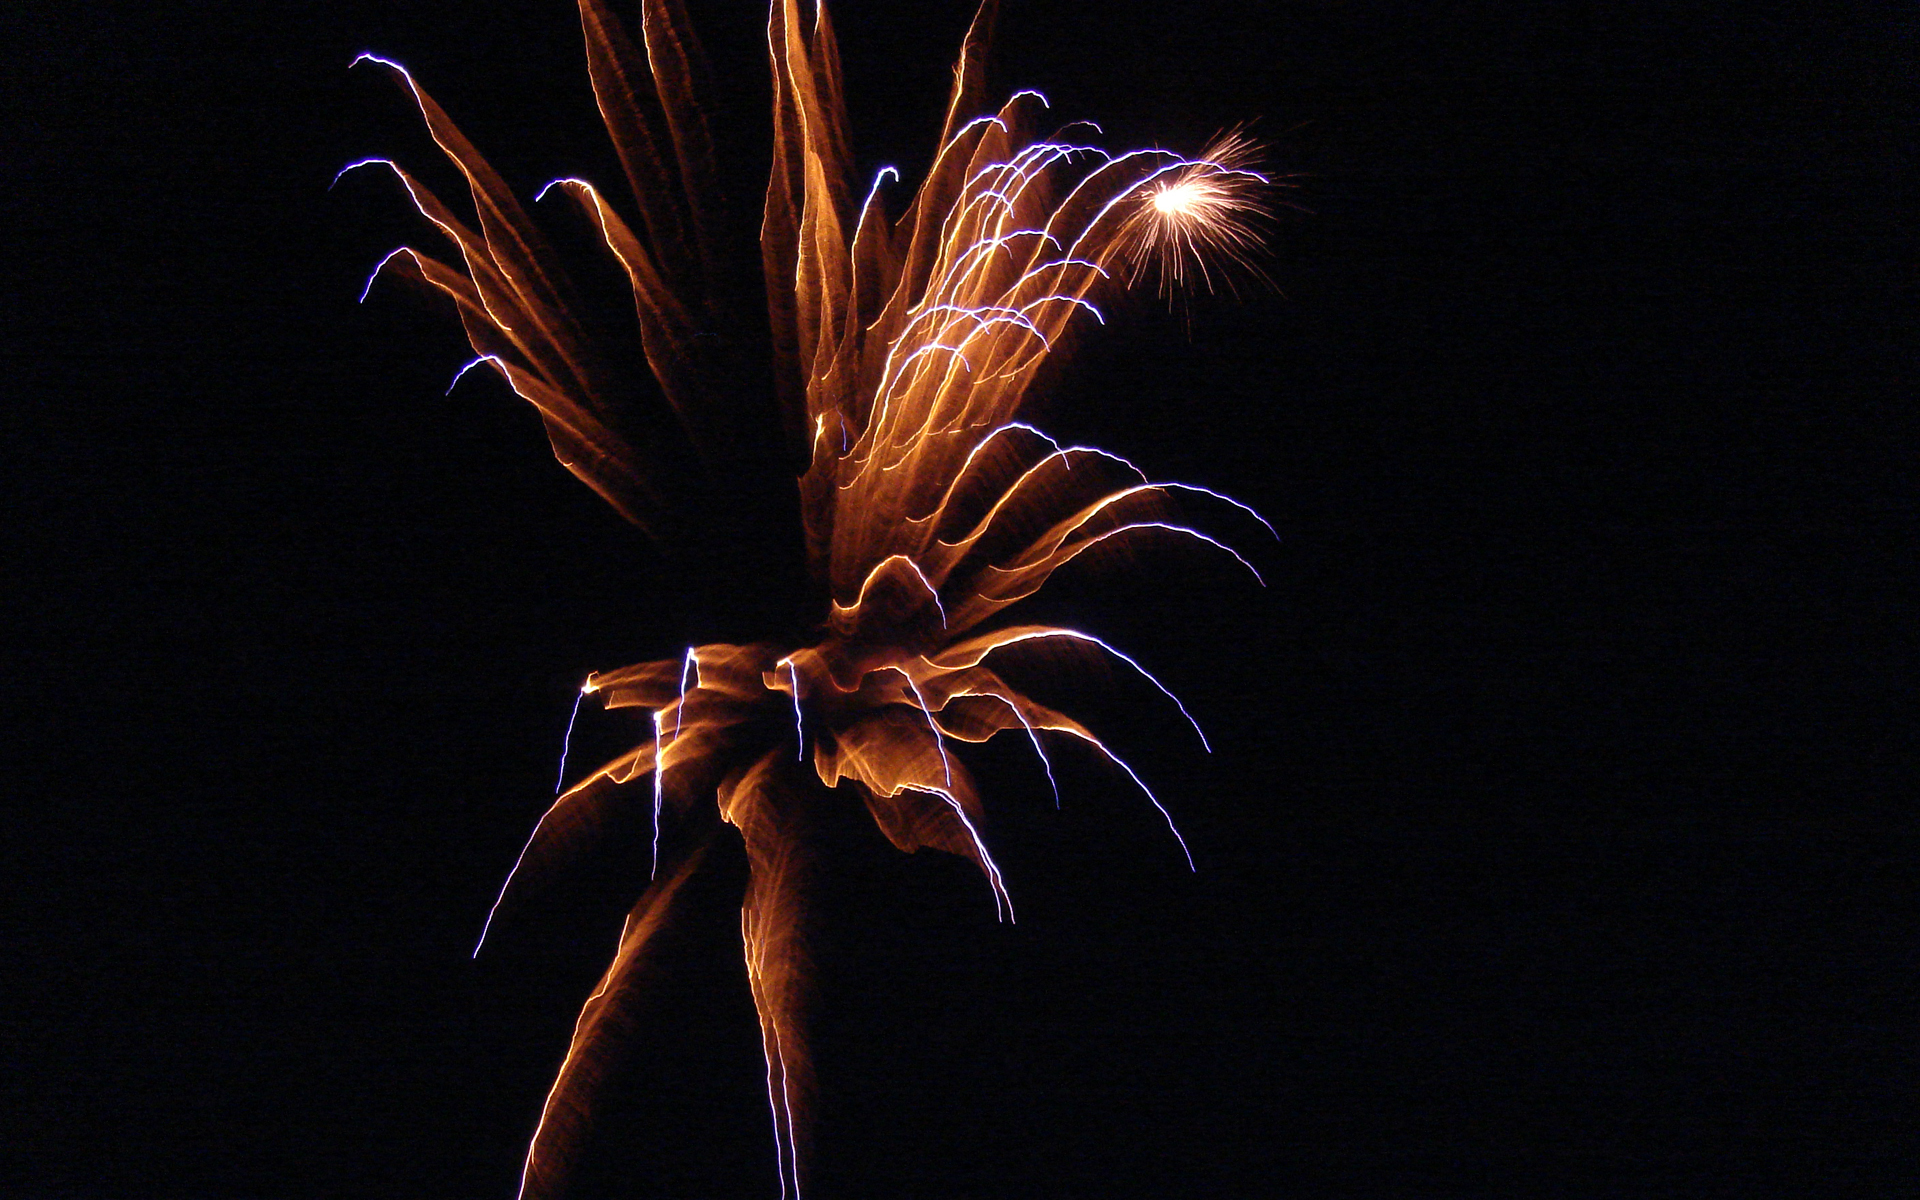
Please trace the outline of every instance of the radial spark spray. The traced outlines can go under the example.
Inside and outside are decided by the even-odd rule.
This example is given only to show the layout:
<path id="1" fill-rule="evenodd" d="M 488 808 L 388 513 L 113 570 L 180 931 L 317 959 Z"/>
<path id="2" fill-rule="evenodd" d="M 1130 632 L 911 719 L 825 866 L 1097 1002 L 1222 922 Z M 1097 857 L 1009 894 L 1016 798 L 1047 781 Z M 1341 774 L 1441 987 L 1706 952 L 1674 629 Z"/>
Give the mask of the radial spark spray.
<path id="1" fill-rule="evenodd" d="M 607 807 L 638 802 L 650 809 L 652 876 L 626 922 L 613 960 L 584 1007 L 524 1162 L 522 1196 L 557 1195 L 588 1123 L 593 1091 L 647 947 L 723 822 L 737 828 L 750 870 L 740 921 L 748 981 L 760 1018 L 779 1192 L 799 1198 L 807 1176 L 806 978 L 801 957 L 808 851 L 801 811 L 824 796 L 858 797 L 895 847 L 944 849 L 979 865 L 1001 919 L 1014 919 L 1013 899 L 980 831 L 981 799 L 956 747 L 1019 729 L 1054 782 L 1043 735 L 1082 742 L 1119 768 L 1161 815 L 1188 866 L 1193 861 L 1166 808 L 1126 763 L 1082 724 L 1011 687 L 995 666 L 1044 645 L 1114 657 L 1145 677 L 1199 733 L 1188 710 L 1141 664 L 1089 633 L 997 619 L 1084 552 L 1116 539 L 1182 536 L 1247 560 L 1174 516 L 1181 495 L 1259 518 L 1243 505 L 1197 485 L 1154 481 L 1118 455 L 1059 443 L 1017 416 L 1070 325 L 1105 322 L 1097 298 L 1155 271 L 1165 292 L 1250 264 L 1266 181 L 1252 169 L 1253 145 L 1235 133 L 1193 158 L 1157 149 L 1112 154 L 1083 140 L 1084 121 L 1036 138 L 1049 102 L 1033 90 L 987 106 L 982 63 L 996 7 L 984 2 L 964 41 L 940 141 L 915 191 L 896 199 L 900 171 L 885 167 L 860 199 L 854 187 L 835 36 L 824 3 L 805 20 L 795 0 L 772 0 L 767 31 L 774 86 L 772 171 L 759 224 L 756 280 L 729 245 L 701 56 L 678 0 L 644 0 L 640 46 L 599 0 L 579 0 L 592 86 L 628 185 L 618 205 L 584 179 L 556 179 L 535 200 L 570 200 L 627 281 L 650 382 L 626 378 L 588 332 L 574 289 L 521 203 L 401 65 L 368 53 L 356 61 L 386 70 L 410 93 L 435 141 L 465 177 L 475 212 L 464 219 L 389 159 L 362 161 L 389 170 L 453 252 L 446 261 L 408 246 L 386 255 L 373 274 L 405 276 L 450 298 L 476 355 L 454 378 L 485 364 L 540 413 L 557 459 L 685 567 L 742 527 L 715 496 L 797 496 L 794 536 L 803 539 L 814 633 L 798 639 L 695 645 L 679 656 L 593 673 L 581 694 L 647 714 L 648 737 L 560 792 L 521 852 L 481 933 L 524 879 L 559 867 Z M 773 395 L 741 385 L 739 348 L 758 344 Z"/>

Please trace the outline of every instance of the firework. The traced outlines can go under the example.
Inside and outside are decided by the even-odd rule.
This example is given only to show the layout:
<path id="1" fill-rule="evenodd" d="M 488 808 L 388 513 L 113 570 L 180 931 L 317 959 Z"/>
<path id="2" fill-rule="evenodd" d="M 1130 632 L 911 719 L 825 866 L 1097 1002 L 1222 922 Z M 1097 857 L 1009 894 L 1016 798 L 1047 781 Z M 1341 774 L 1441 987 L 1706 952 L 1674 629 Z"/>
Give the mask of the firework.
<path id="1" fill-rule="evenodd" d="M 591 182 L 560 178 L 538 193 L 571 199 L 628 280 L 653 391 L 639 394 L 593 345 L 563 272 L 519 201 L 400 65 L 364 54 L 406 86 L 436 142 L 465 176 L 476 212 L 471 225 L 387 159 L 412 201 L 454 248 L 455 262 L 400 248 L 374 274 L 404 274 L 452 298 L 476 357 L 540 413 L 559 462 L 669 549 L 733 527 L 715 509 L 713 480 L 777 475 L 781 439 L 798 470 L 798 522 L 819 623 L 809 639 L 689 646 L 682 655 L 592 674 L 581 697 L 648 713 L 650 737 L 560 792 L 533 832 L 486 921 L 523 879 L 558 866 L 612 803 L 651 806 L 653 878 L 629 916 L 612 963 L 585 1005 L 526 1157 L 523 1196 L 558 1193 L 646 945 L 699 865 L 720 819 L 738 830 L 751 870 L 741 917 L 746 972 L 760 1018 L 780 1191 L 799 1196 L 806 1177 L 806 979 L 801 935 L 809 869 L 803 815 L 825 788 L 857 796 L 899 850 L 942 849 L 978 864 L 1001 919 L 1014 919 L 1013 897 L 980 832 L 981 799 L 956 747 L 1010 732 L 1029 740 L 1051 780 L 1050 738 L 1077 740 L 1112 762 L 1164 818 L 1180 855 L 1193 862 L 1166 809 L 1132 770 L 1084 725 L 1014 689 L 996 668 L 1039 645 L 1111 657 L 1149 680 L 1189 724 L 1185 707 L 1136 661 L 1084 631 L 996 620 L 1066 564 L 1104 543 L 1161 535 L 1196 539 L 1251 567 L 1235 550 L 1172 517 L 1178 496 L 1252 511 L 1198 485 L 1154 481 L 1118 455 L 1059 443 L 1018 417 L 1040 370 L 1072 327 L 1104 322 L 1098 297 L 1156 269 L 1164 290 L 1249 262 L 1262 186 L 1247 139 L 1232 134 L 1195 159 L 1156 149 L 1110 154 L 1072 133 L 1032 138 L 1048 101 L 1028 90 L 992 110 L 983 103 L 982 65 L 995 7 L 985 0 L 964 42 L 937 152 L 913 194 L 893 202 L 899 173 L 888 167 L 862 195 L 854 189 L 835 38 L 824 3 L 805 21 L 795 0 L 772 0 L 767 34 L 774 81 L 773 165 L 758 239 L 768 322 L 757 326 L 722 241 L 715 151 L 704 120 L 702 60 L 677 0 L 645 0 L 640 47 L 597 0 L 579 0 L 592 84 L 631 192 L 615 205 Z M 757 407 L 710 345 L 715 328 L 766 339 L 778 409 Z"/>

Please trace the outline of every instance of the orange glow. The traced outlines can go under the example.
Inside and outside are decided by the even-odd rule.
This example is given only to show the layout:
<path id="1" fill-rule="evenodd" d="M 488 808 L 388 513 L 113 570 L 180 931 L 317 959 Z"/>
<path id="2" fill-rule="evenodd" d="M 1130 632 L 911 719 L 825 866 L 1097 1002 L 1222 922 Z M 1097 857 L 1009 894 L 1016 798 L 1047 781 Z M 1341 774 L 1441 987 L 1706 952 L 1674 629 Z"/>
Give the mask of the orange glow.
<path id="1" fill-rule="evenodd" d="M 772 0 L 767 34 L 774 79 L 774 156 L 761 233 L 775 370 L 795 448 L 809 461 L 799 480 L 801 527 L 821 599 L 819 636 L 807 644 L 711 644 L 590 676 L 581 695 L 649 714 L 650 736 L 557 794 L 500 892 L 551 866 L 622 788 L 651 789 L 655 876 L 630 915 L 611 966 L 583 1010 L 525 1162 L 523 1196 L 557 1194 L 584 1129 L 615 1012 L 701 848 L 662 843 L 660 818 L 709 804 L 740 833 L 751 871 L 741 924 L 747 975 L 760 1016 L 781 1194 L 799 1197 L 806 1175 L 806 976 L 800 935 L 809 860 L 797 815 L 809 790 L 848 786 L 899 850 L 940 849 L 978 864 L 1001 919 L 1013 920 L 1013 899 L 981 833 L 982 799 L 958 749 L 1010 730 L 1030 741 L 1052 780 L 1048 741 L 1077 740 L 1122 769 L 1165 817 L 1160 801 L 1089 728 L 1015 690 L 992 665 L 1039 648 L 1118 658 L 1187 712 L 1145 667 L 1086 632 L 995 620 L 1099 544 L 1176 535 L 1242 556 L 1172 517 L 1181 494 L 1252 512 L 1205 487 L 1153 481 L 1124 459 L 1086 446 L 1063 446 L 1017 417 L 1068 326 L 1105 322 L 1097 301 L 1157 264 L 1164 288 L 1248 261 L 1264 180 L 1250 169 L 1252 144 L 1233 134 L 1192 160 L 1159 149 L 1118 153 L 1025 132 L 1045 117 L 1046 99 L 1030 90 L 986 110 L 980 61 L 994 0 L 985 2 L 963 46 L 938 150 L 913 193 L 889 204 L 885 168 L 864 195 L 854 190 L 835 39 L 824 3 L 805 21 L 796 0 Z M 567 303 L 564 275 L 520 202 L 401 66 L 367 55 L 406 86 L 436 142 L 465 176 L 476 212 L 463 219 L 389 161 L 411 201 L 452 247 L 448 262 L 403 247 L 375 270 L 418 280 L 452 299 L 477 357 L 542 414 L 557 460 L 643 530 L 660 537 L 676 518 L 659 466 L 687 469 L 722 458 L 729 413 L 694 344 L 728 302 L 706 221 L 716 189 L 697 52 L 678 0 L 645 0 L 642 50 L 598 0 L 579 0 L 594 91 L 632 192 L 613 205 L 588 181 L 560 178 L 541 191 L 571 199 L 626 277 L 664 420 L 644 427 L 678 432 L 643 445 L 626 439 L 604 368 Z"/>

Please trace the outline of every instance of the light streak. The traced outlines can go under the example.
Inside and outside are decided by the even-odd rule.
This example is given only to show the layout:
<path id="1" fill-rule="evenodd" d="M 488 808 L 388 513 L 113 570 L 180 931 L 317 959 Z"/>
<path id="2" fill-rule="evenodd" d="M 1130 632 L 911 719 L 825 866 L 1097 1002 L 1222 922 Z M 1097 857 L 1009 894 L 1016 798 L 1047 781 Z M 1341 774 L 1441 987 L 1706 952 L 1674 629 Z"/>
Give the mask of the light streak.
<path id="1" fill-rule="evenodd" d="M 934 736 L 935 744 L 942 764 L 947 790 L 946 795 L 950 802 L 953 779 L 951 763 L 946 750 L 944 740 L 932 711 L 912 676 L 903 668 L 895 666 L 891 668 L 905 679 L 909 688 L 914 694 L 920 705 L 920 710 L 927 718 L 928 725 Z"/>
<path id="2" fill-rule="evenodd" d="M 1061 807 L 1060 793 L 1048 758 L 1037 735 L 1035 727 L 1030 723 L 1019 705 L 1007 697 L 995 692 L 957 692 L 955 696 L 981 696 L 998 700 L 1012 711 L 1028 735 L 1048 779 L 1057 809 Z"/>
<path id="3" fill-rule="evenodd" d="M 592 186 L 589 182 L 575 177 L 558 177 L 543 185 L 535 195 L 535 203 L 543 201 L 550 190 L 557 186 L 570 184 L 591 190 Z"/>
<path id="4" fill-rule="evenodd" d="M 876 174 L 860 210 L 860 216 L 856 225 L 854 241 L 857 245 L 868 214 L 877 198 L 883 179 L 891 175 L 896 183 L 900 178 L 900 173 L 895 167 L 888 165 L 880 168 Z"/>
<path id="5" fill-rule="evenodd" d="M 791 680 L 796 736 L 796 759 L 801 761 L 805 760 L 805 740 L 801 704 L 799 679 L 797 669 L 791 658 L 780 660 L 787 669 Z"/>
<path id="6" fill-rule="evenodd" d="M 1060 302 L 1084 308 L 1091 312 L 1098 323 L 1102 325 L 1106 325 L 1106 319 L 1099 309 L 1090 302 L 1081 297 L 1061 295 L 1050 295 L 1031 302 L 1027 307 L 1031 308 L 1050 303 Z"/>
<path id="7" fill-rule="evenodd" d="M 1202 494 L 1225 503 L 1250 516 L 1265 528 L 1276 541 L 1280 541 L 1280 536 L 1274 526 L 1263 516 L 1250 506 L 1231 497 L 1203 486 L 1174 482 L 1162 482 L 1151 485 L 1159 489 L 1187 491 Z"/>
<path id="8" fill-rule="evenodd" d="M 541 827 L 547 814 L 543 814 L 541 822 L 537 823 L 534 832 L 529 836 L 503 882 L 483 922 L 483 927 L 470 955 L 470 959 L 477 959 L 490 931 L 491 924 L 527 853 L 537 838 Z"/>
<path id="9" fill-rule="evenodd" d="M 767 1065 L 767 1089 L 776 1153 L 776 1172 L 780 1184 L 782 1200 L 787 1196 L 785 1150 L 782 1128 L 780 1121 L 780 1107 L 777 1103 L 773 1075 L 774 1052 L 770 1032 L 763 1030 L 763 1052 Z M 784 1094 L 784 1072 L 781 1087 Z"/>
<path id="10" fill-rule="evenodd" d="M 939 614 L 942 627 L 948 627 L 947 613 L 941 601 L 938 589 L 916 562 L 904 554 L 891 556 L 877 564 L 868 573 L 853 604 L 844 606 L 835 601 L 833 606 L 837 613 L 855 613 L 861 608 L 874 581 L 889 564 L 896 562 L 904 563 L 926 590 Z"/>
<path id="11" fill-rule="evenodd" d="M 977 829 L 965 813 L 964 808 L 951 791 L 926 786 L 906 785 L 901 790 L 920 792 L 940 797 L 950 808 L 964 827 L 989 877 L 991 891 L 995 899 L 996 919 L 1017 924 L 1009 894 L 1006 891 L 1002 877 Z"/>
<path id="12" fill-rule="evenodd" d="M 399 169 L 392 160 L 382 157 L 370 157 L 352 162 L 342 167 L 336 174 L 330 182 L 327 190 L 331 191 L 346 174 L 357 169 L 372 165 L 384 165 L 398 173 Z"/>
<path id="13" fill-rule="evenodd" d="M 658 877 L 660 828 L 663 796 L 663 779 L 665 770 L 664 751 L 661 745 L 662 712 L 655 710 L 651 715 L 654 732 L 655 766 L 652 775 L 652 831 L 650 880 Z"/>
<path id="14" fill-rule="evenodd" d="M 1125 772 L 1140 788 L 1163 818 L 1179 845 L 1191 872 L 1198 873 L 1191 852 L 1168 811 L 1132 767 L 1097 739 L 1082 738 Z"/>
<path id="15" fill-rule="evenodd" d="M 589 691 L 584 685 L 575 696 L 563 741 L 563 748 L 554 792 L 555 796 L 560 795 L 564 783 L 567 759 L 570 752 L 570 740 L 582 701 Z"/>
<path id="16" fill-rule="evenodd" d="M 576 1020 L 575 1034 L 577 1038 L 594 1003 L 603 997 L 612 981 L 613 973 L 611 967 L 603 976 L 583 1006 L 581 1016 Z M 536 1145 L 552 1109 L 553 1101 L 565 1077 L 565 1063 L 551 1086 L 544 1101 L 534 1137 Z M 516 1197 L 523 1197 L 534 1163 L 533 1155 L 529 1154 L 522 1168 Z M 624 919 L 620 937 L 616 945 L 616 960 L 625 947 L 632 924 L 632 914 Z M 567 1060 L 572 1058 L 571 1046 Z"/>
<path id="17" fill-rule="evenodd" d="M 449 395 L 464 375 L 474 368 L 484 363 L 492 364 L 498 370 L 505 374 L 505 366 L 498 356 L 489 354 L 483 354 L 471 360 L 465 364 L 455 373 L 444 394 Z"/>
<path id="18" fill-rule="evenodd" d="M 1177 696 L 1134 659 L 1096 636 L 1072 629 L 1056 628 L 1044 628 L 1022 632 L 993 643 L 965 665 L 976 665 L 994 650 L 1029 641 L 1057 638 L 1087 642 L 1097 646 L 1130 666 L 1172 702 L 1193 729 L 1205 750 L 1211 754 L 1211 747 L 1202 729 Z"/>
<path id="19" fill-rule="evenodd" d="M 793 1194 L 796 1200 L 800 1200 L 801 1190 L 798 1169 L 798 1151 L 794 1129 L 795 1124 L 792 1107 L 792 1096 L 785 1050 L 777 1021 L 770 1023 L 773 1032 L 775 1053 L 781 1065 L 781 1103 L 786 1119 L 785 1125 L 792 1176 Z"/>
<path id="20" fill-rule="evenodd" d="M 801 1151 L 793 1136 L 793 1090 L 789 1085 L 789 1072 L 787 1068 L 787 1048 L 781 1044 L 780 1021 L 768 1021 L 765 1026 L 774 1031 L 774 1058 L 780 1062 L 780 1107 L 787 1116 L 787 1163 L 793 1174 L 793 1200 L 801 1200 Z M 780 1179 L 780 1196 L 787 1194 L 787 1181 Z M 777 1124 L 774 1137 L 780 1137 Z"/>
<path id="21" fill-rule="evenodd" d="M 370 61 L 387 67 L 400 73 L 412 88 L 412 77 L 405 67 L 396 61 L 384 57 L 369 51 L 363 51 L 350 62 L 349 69 L 365 61 Z"/>
<path id="22" fill-rule="evenodd" d="M 478 259 L 468 237 L 439 214 L 439 207 L 409 175 L 389 158 L 367 158 L 348 165 L 336 175 L 328 190 L 348 171 L 371 165 L 386 165 L 401 183 L 417 211 L 458 247 L 475 278 L 477 297 L 488 318 L 501 332 L 517 339 L 516 327 L 494 308 L 487 298 L 487 289 L 478 287 L 477 277 L 488 269 L 501 272 L 503 279 L 510 279 L 496 261 L 483 262 Z M 408 246 L 386 255 L 375 269 L 360 297 L 362 304 L 371 288 L 372 280 L 397 253 L 404 251 L 420 263 L 422 256 Z M 384 63 L 388 61 L 369 55 L 361 57 Z"/>
<path id="23" fill-rule="evenodd" d="M 363 304 L 370 293 L 373 285 L 385 267 L 387 263 L 400 254 L 408 254 L 412 253 L 407 247 L 399 247 L 384 256 L 369 275 L 357 302 Z"/>
<path id="24" fill-rule="evenodd" d="M 954 146 L 964 137 L 975 129 L 988 125 L 996 126 L 1004 132 L 1008 132 L 1008 125 L 998 117 L 991 115 L 984 115 L 975 118 L 962 126 L 942 149 L 942 153 Z"/>
<path id="25" fill-rule="evenodd" d="M 903 374 L 908 365 L 925 356 L 943 352 L 960 361 L 971 373 L 972 367 L 961 352 L 959 347 L 936 342 L 917 348 L 900 362 L 899 369 Z"/>
<path id="26" fill-rule="evenodd" d="M 1142 529 L 1158 529 L 1190 536 L 1224 551 L 1249 571 L 1264 588 L 1264 579 L 1253 565 L 1238 552 L 1224 543 L 1192 528 L 1165 522 L 1132 522 L 1094 536 L 1079 544 L 1076 553 L 1098 543 L 1127 532 Z"/>
<path id="27" fill-rule="evenodd" d="M 921 319 L 941 313 L 971 317 L 976 321 L 975 334 L 969 334 L 969 340 L 994 321 L 982 318 L 982 313 L 993 314 L 996 320 L 1013 322 L 1040 339 L 1043 345 L 1051 349 L 1051 341 L 1019 310 L 990 306 L 975 308 L 950 304 L 942 304 L 921 309 L 916 313 L 912 322 L 896 337 L 895 342 L 907 338 Z"/>
<path id="28" fill-rule="evenodd" d="M 556 798 L 544 812 L 525 841 L 488 910 L 482 929 L 469 958 L 476 958 L 485 944 L 492 922 L 526 859 L 528 853 L 549 827 L 550 820 L 566 806 L 580 796 L 589 784 L 600 778 L 613 778 L 615 770 L 632 760 L 637 767 L 638 754 L 631 754 L 607 765 Z"/>
<path id="29" fill-rule="evenodd" d="M 763 1049 L 763 1055 L 766 1065 L 766 1085 L 776 1153 L 776 1172 L 780 1183 L 782 1200 L 786 1197 L 786 1177 L 785 1149 L 780 1120 L 780 1107 L 776 1102 L 774 1075 L 775 1050 L 770 1023 L 764 1013 L 761 1018 Z M 747 967 L 750 975 L 754 977 L 757 994 L 759 969 L 754 959 L 753 939 L 748 927 L 744 910 L 742 916 L 743 940 L 746 945 Z M 784 1093 L 784 1068 L 781 1088 Z"/>
<path id="30" fill-rule="evenodd" d="M 699 687 L 699 668 L 696 648 L 690 646 L 686 652 L 681 673 L 679 701 L 675 708 L 675 720 L 674 739 L 678 741 L 686 701 L 687 685 L 690 674 Z"/>

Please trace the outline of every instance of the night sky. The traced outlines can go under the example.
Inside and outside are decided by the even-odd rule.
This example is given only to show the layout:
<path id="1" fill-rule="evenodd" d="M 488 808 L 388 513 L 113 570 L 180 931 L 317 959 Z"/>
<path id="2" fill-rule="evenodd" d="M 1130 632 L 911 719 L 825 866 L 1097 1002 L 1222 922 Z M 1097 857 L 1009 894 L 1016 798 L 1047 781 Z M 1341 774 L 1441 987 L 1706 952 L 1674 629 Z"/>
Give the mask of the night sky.
<path id="1" fill-rule="evenodd" d="M 1097 119 L 1109 145 L 1188 148 L 1248 120 L 1282 181 L 1264 290 L 1116 303 L 1036 411 L 1045 428 L 1252 503 L 1281 537 L 1220 519 L 1268 582 L 1174 545 L 1059 576 L 1033 614 L 1101 633 L 1156 671 L 1209 731 L 1211 756 L 1156 694 L 1115 673 L 1046 683 L 1153 781 L 1194 850 L 1193 875 L 1147 803 L 1093 758 L 1060 754 L 1061 810 L 1019 738 L 974 754 L 1019 925 L 997 925 L 985 882 L 961 859 L 898 855 L 860 818 L 829 829 L 819 962 L 817 1197 L 1363 1197 L 1895 1195 L 1915 1190 L 1915 532 L 1913 21 L 1902 5 L 1510 5 L 1007 3 L 995 89 L 1041 88 L 1058 120 Z M 690 636 L 746 634 L 765 587 L 691 606 L 643 538 L 554 463 L 534 415 L 484 371 L 442 395 L 469 351 L 446 310 L 391 283 L 353 302 L 382 254 L 434 235 L 378 172 L 327 183 L 350 160 L 390 154 L 461 200 L 402 94 L 351 58 L 370 49 L 404 61 L 524 197 L 558 174 L 617 179 L 588 91 L 576 14 L 565 0 L 83 6 L 16 0 L 0 18 L 0 782 L 0 1196 L 30 1198 L 510 1197 L 544 1093 L 646 863 L 636 834 L 520 910 L 477 962 L 468 953 L 502 877 L 551 791 L 572 695 L 587 671 L 678 654 Z M 738 875 L 719 871 L 677 931 L 582 1173 L 579 1196 L 775 1197 L 758 1035 L 738 959 Z M 860 181 L 890 163 L 915 180 L 936 136 L 964 3 L 839 5 Z M 750 215 L 768 155 L 762 7 L 689 1 L 720 82 L 730 188 Z M 576 734 L 576 768 L 637 731 L 589 707 Z"/>

